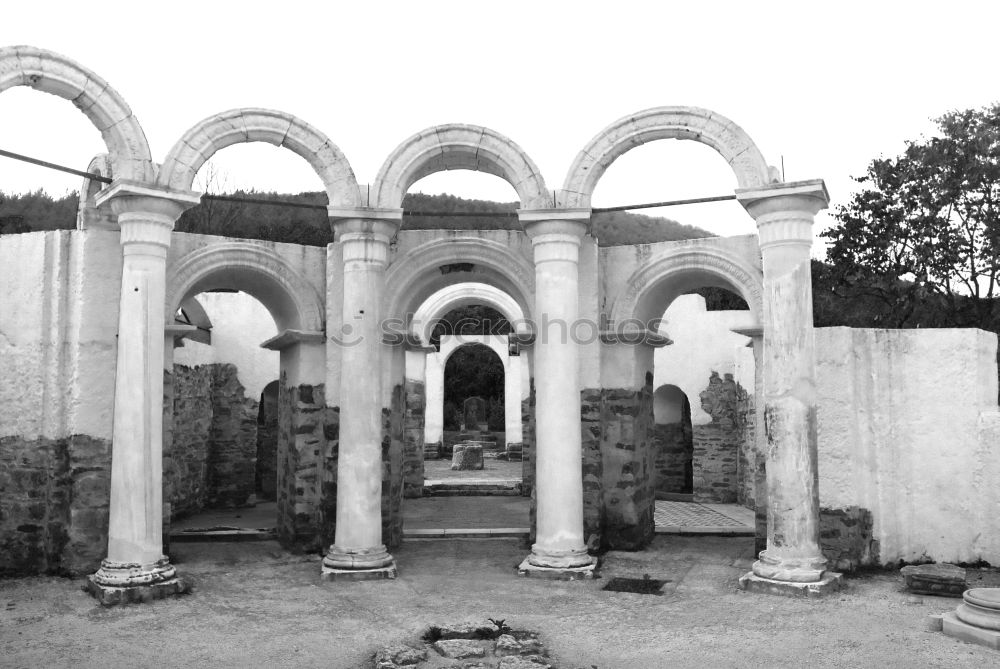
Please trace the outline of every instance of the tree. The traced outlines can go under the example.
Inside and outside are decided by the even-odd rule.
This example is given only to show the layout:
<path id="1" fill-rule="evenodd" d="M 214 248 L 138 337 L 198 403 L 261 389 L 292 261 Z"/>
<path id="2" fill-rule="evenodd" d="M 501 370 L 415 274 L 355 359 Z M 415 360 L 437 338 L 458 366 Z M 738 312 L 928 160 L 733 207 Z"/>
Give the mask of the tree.
<path id="1" fill-rule="evenodd" d="M 842 297 L 861 298 L 877 306 L 873 319 L 881 327 L 951 326 L 996 329 L 1000 312 L 997 308 L 1000 271 L 1000 103 L 982 109 L 949 112 L 936 120 L 941 135 L 908 143 L 902 156 L 872 160 L 865 176 L 855 179 L 866 187 L 835 212 L 838 225 L 822 233 L 833 242 L 828 251 L 834 293 Z"/>

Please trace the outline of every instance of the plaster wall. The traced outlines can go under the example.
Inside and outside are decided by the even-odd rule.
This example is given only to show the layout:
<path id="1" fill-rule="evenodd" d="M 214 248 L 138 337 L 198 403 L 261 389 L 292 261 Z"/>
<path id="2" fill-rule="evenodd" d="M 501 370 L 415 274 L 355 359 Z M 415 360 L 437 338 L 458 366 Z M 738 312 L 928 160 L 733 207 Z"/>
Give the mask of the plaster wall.
<path id="1" fill-rule="evenodd" d="M 191 367 L 217 363 L 228 363 L 237 367 L 239 380 L 243 385 L 249 398 L 258 400 L 266 385 L 279 378 L 279 352 L 262 348 L 258 345 L 278 334 L 274 321 L 267 309 L 255 298 L 244 292 L 228 293 L 201 293 L 197 298 L 212 322 L 211 345 L 185 339 L 182 346 L 174 349 L 174 364 Z"/>
<path id="2" fill-rule="evenodd" d="M 996 335 L 973 329 L 878 330 L 839 328 L 816 329 L 820 505 L 825 509 L 865 509 L 871 512 L 878 563 L 925 560 L 963 562 L 981 559 L 1000 564 L 1000 458 L 997 403 Z"/>
<path id="3" fill-rule="evenodd" d="M 58 438 L 78 433 L 101 439 L 111 439 L 115 371 L 117 350 L 116 340 L 121 272 L 121 253 L 117 231 L 50 231 L 0 236 L 0 369 L 0 436 L 17 435 L 25 439 Z"/>

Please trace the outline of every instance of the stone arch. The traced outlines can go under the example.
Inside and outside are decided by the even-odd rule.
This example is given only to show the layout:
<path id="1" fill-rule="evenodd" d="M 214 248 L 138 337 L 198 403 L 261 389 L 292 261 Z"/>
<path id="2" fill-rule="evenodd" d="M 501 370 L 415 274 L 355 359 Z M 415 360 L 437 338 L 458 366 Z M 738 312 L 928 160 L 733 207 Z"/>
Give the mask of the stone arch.
<path id="1" fill-rule="evenodd" d="M 530 320 L 533 312 L 534 286 L 534 266 L 530 260 L 512 251 L 511 247 L 497 241 L 480 238 L 449 235 L 417 246 L 392 263 L 387 271 L 386 282 L 388 289 L 386 317 L 405 319 L 438 290 L 448 285 L 473 280 L 491 285 L 510 296 L 519 306 L 523 314 Z M 456 275 L 457 281 L 442 272 L 442 268 L 458 264 L 474 266 L 474 274 L 460 273 Z"/>
<path id="2" fill-rule="evenodd" d="M 173 317 L 183 300 L 198 293 L 219 288 L 235 288 L 250 293 L 264 305 L 273 316 L 279 332 L 290 329 L 311 332 L 323 332 L 325 328 L 324 304 L 320 293 L 279 255 L 263 245 L 250 242 L 227 242 L 203 247 L 189 253 L 168 266 L 166 288 L 166 317 L 168 323 L 173 322 Z"/>
<path id="3" fill-rule="evenodd" d="M 488 128 L 462 124 L 449 124 L 432 127 L 410 137 L 396 148 L 380 169 L 370 192 L 370 206 L 381 208 L 399 208 L 406 193 L 413 183 L 430 174 L 444 170 L 463 169 L 490 173 L 507 181 L 517 191 L 523 209 L 552 207 L 551 196 L 538 169 L 528 155 L 512 140 Z"/>
<path id="4" fill-rule="evenodd" d="M 622 293 L 614 302 L 611 312 L 612 323 L 620 324 L 630 319 L 638 319 L 645 323 L 661 317 L 669 303 L 679 295 L 692 289 L 707 286 L 715 286 L 735 291 L 746 301 L 756 322 L 761 324 L 763 316 L 762 285 L 763 279 L 761 270 L 732 254 L 719 249 L 699 248 L 683 245 L 676 248 L 670 248 L 652 256 L 630 276 Z"/>
<path id="5" fill-rule="evenodd" d="M 430 344 L 432 330 L 437 321 L 453 309 L 474 304 L 484 304 L 497 310 L 516 328 L 517 333 L 527 333 L 528 329 L 524 312 L 515 299 L 505 292 L 489 284 L 473 282 L 462 282 L 439 289 L 423 302 L 414 315 L 411 325 L 411 334 L 425 344 Z"/>
<path id="6" fill-rule="evenodd" d="M 268 109 L 245 108 L 231 110 L 208 117 L 187 131 L 173 147 L 164 162 L 158 178 L 159 185 L 176 190 L 190 191 L 195 175 L 204 163 L 219 150 L 237 143 L 264 142 L 287 148 L 306 160 L 322 180 L 331 206 L 356 207 L 361 205 L 359 188 L 353 171 L 346 157 L 339 148 L 316 128 L 290 114 Z"/>
<path id="7" fill-rule="evenodd" d="M 778 181 L 777 172 L 768 167 L 761 153 L 748 135 L 738 125 L 718 113 L 695 107 L 670 106 L 648 109 L 619 119 L 596 135 L 577 156 L 570 168 L 563 186 L 560 205 L 569 208 L 590 208 L 592 192 L 607 168 L 619 157 L 636 146 L 660 139 L 688 139 L 698 141 L 716 150 L 728 162 L 736 177 L 739 188 L 761 187 L 770 182 Z"/>
<path id="8" fill-rule="evenodd" d="M 138 121 L 122 97 L 101 77 L 62 55 L 30 46 L 0 47 L 0 93 L 15 86 L 27 86 L 69 100 L 84 113 L 101 134 L 107 148 L 114 178 L 148 183 L 155 179 L 155 170 L 146 138 Z"/>

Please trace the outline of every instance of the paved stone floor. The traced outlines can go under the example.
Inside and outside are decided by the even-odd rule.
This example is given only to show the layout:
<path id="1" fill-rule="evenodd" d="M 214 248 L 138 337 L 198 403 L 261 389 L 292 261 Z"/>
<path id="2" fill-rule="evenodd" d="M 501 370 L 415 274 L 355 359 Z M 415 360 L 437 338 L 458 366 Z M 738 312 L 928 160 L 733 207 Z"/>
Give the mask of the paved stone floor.
<path id="1" fill-rule="evenodd" d="M 706 504 L 687 502 L 657 500 L 655 504 L 654 519 L 657 533 L 672 534 L 699 533 L 726 534 L 753 536 L 755 525 L 754 511 L 736 504 Z"/>
<path id="2" fill-rule="evenodd" d="M 84 578 L 38 577 L 0 580 L 0 666 L 17 668 L 60 667 L 114 669 L 122 667 L 316 667 L 348 669 L 364 668 L 377 646 L 414 640 L 431 624 L 500 617 L 516 628 L 537 630 L 559 669 L 605 669 L 826 667 L 915 667 L 980 668 L 998 665 L 999 653 L 924 630 L 927 615 L 952 610 L 957 600 L 914 596 L 904 592 L 898 571 L 849 578 L 847 590 L 828 599 L 801 600 L 739 592 L 735 586 L 752 559 L 752 538 L 715 537 L 658 536 L 645 552 L 605 554 L 599 580 L 562 582 L 518 578 L 514 568 L 529 550 L 517 539 L 407 541 L 394 552 L 400 576 L 392 581 L 322 583 L 318 555 L 290 555 L 273 542 L 178 544 L 171 549 L 175 566 L 193 585 L 191 595 L 146 604 L 104 609 L 80 589 Z M 610 577 L 648 575 L 669 580 L 661 596 L 602 591 Z"/>

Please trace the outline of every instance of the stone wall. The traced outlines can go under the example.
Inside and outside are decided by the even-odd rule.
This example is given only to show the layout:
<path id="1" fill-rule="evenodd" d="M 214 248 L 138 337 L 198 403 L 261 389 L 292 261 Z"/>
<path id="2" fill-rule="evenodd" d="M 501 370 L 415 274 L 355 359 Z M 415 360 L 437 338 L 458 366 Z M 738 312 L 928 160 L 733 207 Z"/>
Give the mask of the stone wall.
<path id="1" fill-rule="evenodd" d="M 639 550 L 652 540 L 654 532 L 655 480 L 655 452 L 653 438 L 652 376 L 647 374 L 646 385 L 640 389 L 586 389 L 581 392 L 581 412 L 583 444 L 584 505 L 584 524 L 585 540 L 590 548 Z"/>
<path id="2" fill-rule="evenodd" d="M 854 506 L 840 509 L 820 508 L 820 544 L 824 557 L 829 561 L 828 568 L 835 571 L 853 571 L 862 566 L 879 563 L 878 541 L 873 536 L 873 518 L 870 510 Z"/>
<path id="3" fill-rule="evenodd" d="M 257 458 L 255 474 L 255 488 L 259 497 L 263 500 L 276 501 L 277 481 L 277 451 L 278 429 L 279 420 L 277 382 L 266 387 L 261 396 L 257 419 Z"/>
<path id="4" fill-rule="evenodd" d="M 691 426 L 689 406 L 685 403 L 686 414 L 681 422 L 653 425 L 653 439 L 655 451 L 656 493 L 692 494 L 693 471 L 692 467 L 693 447 L 693 434 Z"/>
<path id="5" fill-rule="evenodd" d="M 163 448 L 164 503 L 169 505 L 169 514 L 174 518 L 196 512 L 204 508 L 231 507 L 245 505 L 255 489 L 255 468 L 257 456 L 257 423 L 258 401 L 247 397 L 238 379 L 236 366 L 229 364 L 212 364 L 193 367 L 175 364 L 172 374 L 164 373 L 165 414 Z M 166 408 L 170 404 L 173 408 L 168 420 Z"/>
<path id="6" fill-rule="evenodd" d="M 106 551 L 110 481 L 110 441 L 78 435 L 66 438 L 26 440 L 12 436 L 0 438 L 0 532 L 0 576 L 46 573 L 80 574 L 96 571 Z"/>
<path id="7" fill-rule="evenodd" d="M 163 498 L 165 503 L 170 505 L 171 518 L 181 517 L 199 511 L 205 507 L 206 496 L 208 445 L 212 423 L 212 412 L 213 404 L 211 396 L 213 371 L 211 366 L 189 367 L 175 364 L 172 373 L 164 372 L 164 387 Z"/>
<path id="8" fill-rule="evenodd" d="M 405 412 L 403 418 L 403 448 L 402 455 L 403 495 L 409 499 L 423 496 L 424 474 L 424 421 L 426 397 L 424 383 L 416 380 L 407 379 L 404 386 Z"/>
<path id="9" fill-rule="evenodd" d="M 693 486 L 694 502 L 735 503 L 738 497 L 738 454 L 743 441 L 744 431 L 737 405 L 740 397 L 747 394 L 734 379 L 732 374 L 726 373 L 723 378 L 713 370 L 707 388 L 700 393 L 701 408 L 711 417 L 711 423 L 693 425 Z"/>
<path id="10" fill-rule="evenodd" d="M 389 549 L 401 544 L 403 524 L 402 515 L 403 481 L 404 402 L 402 385 L 397 385 L 393 389 L 391 407 L 383 409 L 382 474 L 381 496 L 382 524 L 382 541 Z"/>
<path id="11" fill-rule="evenodd" d="M 533 379 L 530 379 L 529 396 L 521 401 L 522 409 L 522 497 L 533 497 L 535 482 L 535 392 Z M 534 524 L 534 507 L 532 503 L 532 527 Z"/>
<path id="12" fill-rule="evenodd" d="M 756 508 L 756 492 L 757 488 L 755 478 L 758 457 L 763 457 L 758 453 L 756 444 L 757 410 L 755 395 L 747 392 L 741 392 L 737 394 L 736 407 L 736 422 L 740 426 L 739 445 L 737 451 L 737 503 L 752 509 Z"/>
<path id="13" fill-rule="evenodd" d="M 328 453 L 325 426 L 328 412 L 325 405 L 323 384 L 291 386 L 287 385 L 286 375 L 282 372 L 278 392 L 279 416 L 278 439 L 278 471 L 277 496 L 278 518 L 277 528 L 279 540 L 287 549 L 306 552 L 319 550 L 321 543 L 321 489 L 323 485 L 320 474 L 321 453 Z"/>
<path id="14" fill-rule="evenodd" d="M 238 379 L 236 366 L 230 364 L 213 365 L 213 372 L 211 394 L 212 420 L 209 438 L 207 492 L 206 507 L 219 508 L 245 506 L 255 491 L 257 450 L 257 417 L 260 402 L 246 396 L 244 388 Z"/>

